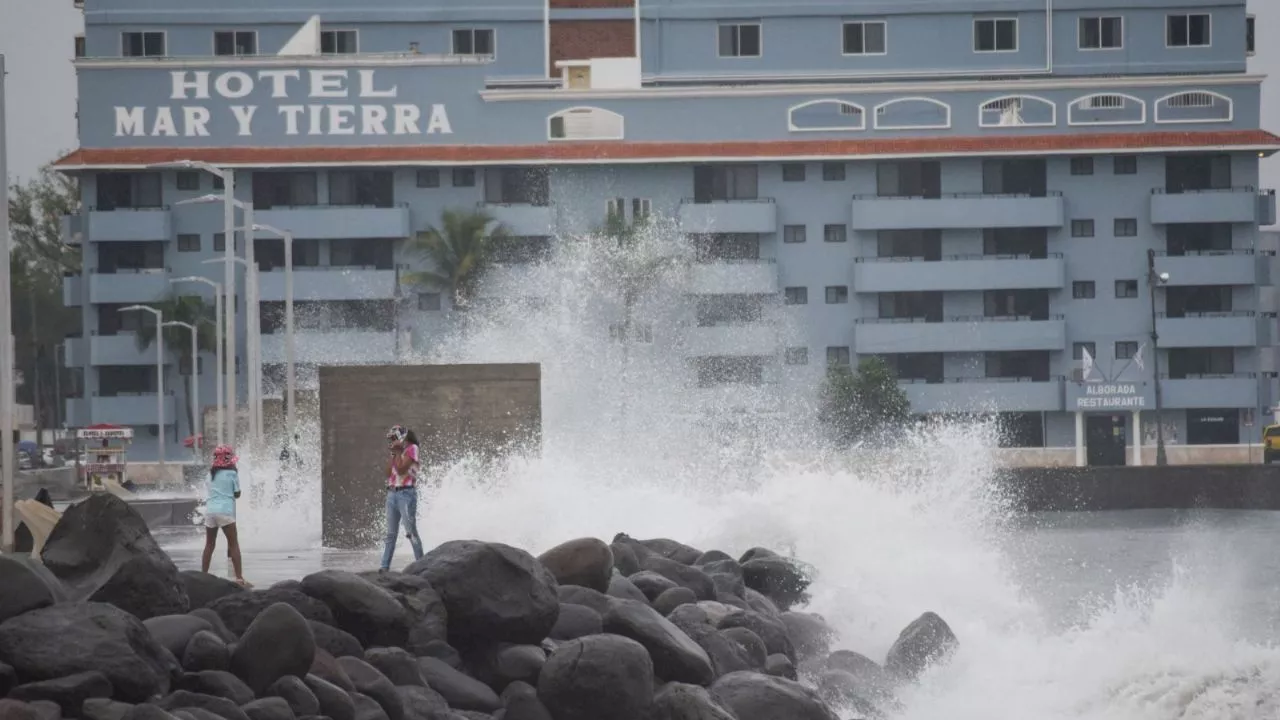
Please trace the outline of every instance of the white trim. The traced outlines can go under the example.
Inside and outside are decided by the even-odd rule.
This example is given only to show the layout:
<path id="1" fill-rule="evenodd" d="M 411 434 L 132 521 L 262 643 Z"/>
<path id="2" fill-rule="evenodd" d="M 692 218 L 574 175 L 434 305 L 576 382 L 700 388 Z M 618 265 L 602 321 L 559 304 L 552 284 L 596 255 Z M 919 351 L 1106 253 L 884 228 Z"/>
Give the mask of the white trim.
<path id="1" fill-rule="evenodd" d="M 224 29 L 219 29 L 215 28 L 211 34 L 211 47 L 212 55 L 216 57 L 256 57 L 260 54 L 259 36 L 258 31 L 254 30 Z M 242 54 L 235 52 L 229 55 L 219 55 L 217 52 L 217 35 L 220 33 L 230 33 L 233 35 L 232 39 L 233 51 L 237 41 L 236 35 L 243 33 L 253 34 L 253 46 L 254 52 L 250 54 Z"/>
<path id="2" fill-rule="evenodd" d="M 338 65 L 345 68 L 399 66 L 425 66 L 485 64 L 492 64 L 493 58 L 486 56 L 463 56 L 443 54 L 430 55 L 407 52 L 371 53 L 359 55 L 280 56 L 276 55 L 244 56 L 109 58 L 94 57 L 78 59 L 72 64 L 79 70 L 156 69 L 201 69 L 221 67 L 267 67 L 282 66 L 299 68 Z"/>
<path id="3" fill-rule="evenodd" d="M 1164 36 L 1165 48 L 1170 50 L 1189 49 L 1204 49 L 1211 48 L 1213 44 L 1213 31 L 1212 14 L 1208 12 L 1186 12 L 1180 13 L 1177 12 L 1173 13 L 1166 13 L 1166 24 L 1164 30 Z M 1169 45 L 1169 21 L 1174 17 L 1184 17 L 1188 18 L 1187 36 L 1188 41 L 1188 45 Z M 1194 16 L 1205 16 L 1208 20 L 1208 35 L 1209 43 L 1202 45 L 1194 45 L 1190 44 L 1191 37 L 1190 18 Z"/>
<path id="4" fill-rule="evenodd" d="M 1056 103 L 1042 97 L 1026 94 L 1011 94 L 993 98 L 980 104 L 978 110 L 980 128 L 990 128 L 995 127 L 1016 128 L 1057 127 L 1057 108 Z M 986 123 L 983 118 L 988 106 L 1001 100 L 1016 99 L 1032 100 L 1049 106 L 1051 111 L 1051 120 L 1047 122 L 1027 122 L 1017 125 L 1005 125 Z"/>
<path id="5" fill-rule="evenodd" d="M 613 141 L 625 139 L 625 118 L 622 114 L 604 108 L 589 106 L 574 106 L 549 114 L 546 120 L 548 141 L 555 142 L 596 141 Z M 588 111 L 594 114 L 598 113 L 616 119 L 618 130 L 617 136 L 570 137 L 556 138 L 551 136 L 551 121 L 557 117 L 562 117 L 570 113 Z"/>
<path id="6" fill-rule="evenodd" d="M 484 57 L 496 60 L 497 56 L 497 36 L 496 29 L 491 27 L 477 26 L 450 27 L 450 55 L 457 57 Z M 488 31 L 491 35 L 491 53 L 483 54 L 473 52 L 471 53 L 457 53 L 455 33 L 459 31 L 469 31 L 472 35 L 472 44 L 474 50 L 475 42 L 475 33 L 478 31 Z"/>
<path id="7" fill-rule="evenodd" d="M 863 105 L 849 101 L 836 99 L 817 99 L 791 106 L 787 111 L 787 122 L 789 132 L 846 132 L 863 131 L 867 129 L 867 110 Z M 822 104 L 835 104 L 839 106 L 850 106 L 859 109 L 860 123 L 856 126 L 812 127 L 801 127 L 796 125 L 793 120 L 794 112 L 812 106 Z"/>
<path id="8" fill-rule="evenodd" d="M 972 52 L 983 54 L 1000 54 L 1017 53 L 1020 49 L 1020 26 L 1019 17 L 985 17 L 973 19 Z M 978 50 L 977 45 L 977 27 L 980 22 L 993 22 L 993 45 L 996 49 L 988 50 Z M 998 48 L 998 32 L 999 22 L 1014 22 L 1014 48 L 1003 50 Z"/>
<path id="9" fill-rule="evenodd" d="M 1094 93 L 1077 98 L 1069 103 L 1067 107 L 1068 126 L 1104 126 L 1127 125 L 1141 125 L 1146 123 L 1147 115 L 1147 109 L 1146 102 L 1136 97 L 1125 93 L 1109 92 L 1105 93 Z M 1134 120 L 1113 120 L 1090 122 L 1077 122 L 1073 116 L 1073 111 L 1080 107 L 1083 102 L 1094 97 L 1113 96 L 1123 98 L 1127 101 L 1137 103 L 1141 111 L 1140 119 Z M 1110 108 L 1092 108 L 1092 110 L 1105 110 Z"/>
<path id="10" fill-rule="evenodd" d="M 151 60 L 168 57 L 169 46 L 167 34 L 167 30 L 123 30 L 119 32 L 120 40 L 118 46 L 119 58 L 111 58 L 118 61 L 131 62 L 135 63 L 139 60 Z M 163 45 L 163 52 L 161 56 L 149 56 L 145 55 L 133 56 L 126 56 L 124 53 L 124 40 L 126 35 L 135 34 L 141 34 L 145 53 L 145 35 L 150 33 L 152 34 L 156 33 L 161 34 Z"/>
<path id="11" fill-rule="evenodd" d="M 1220 152 L 1227 153 L 1262 152 L 1280 153 L 1280 143 L 1272 145 L 1187 146 L 1134 148 L 1099 148 L 1056 150 L 1005 150 L 948 152 L 870 154 L 863 152 L 845 155 L 834 154 L 725 156 L 679 156 L 667 158 L 514 159 L 492 160 L 434 160 L 428 161 L 412 160 L 286 163 L 216 163 L 221 168 L 244 169 L 270 168 L 274 169 L 360 167 L 388 167 L 397 168 L 420 167 L 472 168 L 481 166 L 552 165 L 578 166 L 715 163 L 782 163 L 873 160 L 879 161 L 971 157 L 1028 157 L 1096 155 L 1149 155 Z M 94 170 L 146 170 L 152 164 L 100 164 L 56 166 L 58 172 L 74 172 Z"/>
<path id="12" fill-rule="evenodd" d="M 874 111 L 874 130 L 912 130 L 935 129 L 951 129 L 951 106 L 944 102 L 931 98 L 915 96 L 892 99 L 875 106 Z M 886 125 L 881 123 L 881 113 L 890 106 L 906 102 L 913 102 L 913 101 L 933 104 L 944 109 L 945 113 L 945 119 L 944 124 L 916 125 L 901 126 L 895 125 Z"/>
<path id="13" fill-rule="evenodd" d="M 730 60 L 741 59 L 758 59 L 763 57 L 763 21 L 757 21 L 739 22 L 729 21 L 721 21 L 716 23 L 714 27 L 715 37 L 715 43 L 718 59 L 726 59 Z M 754 55 L 725 55 L 721 54 L 720 40 L 720 29 L 727 26 L 740 28 L 746 26 L 754 26 L 758 28 L 758 54 Z M 739 36 L 738 40 L 739 48 L 741 45 L 741 39 Z"/>
<path id="14" fill-rule="evenodd" d="M 1081 52 L 1097 52 L 1123 50 L 1125 46 L 1125 34 L 1126 24 L 1124 15 L 1101 15 L 1099 16 L 1079 16 L 1077 23 L 1077 50 Z M 1108 19 L 1118 19 L 1120 23 L 1119 46 L 1109 47 L 1102 46 L 1102 21 Z M 1099 22 L 1099 48 L 1087 48 L 1082 45 L 1083 36 L 1081 32 L 1081 24 L 1087 20 L 1095 20 Z"/>
<path id="15" fill-rule="evenodd" d="M 883 56 L 888 54 L 888 20 L 843 20 L 839 27 L 841 56 L 846 57 L 868 57 Z M 862 25 L 863 47 L 866 48 L 866 41 L 865 26 L 869 24 L 880 24 L 883 28 L 883 38 L 884 50 L 880 52 L 872 52 L 852 53 L 847 52 L 844 45 L 846 27 L 853 24 Z"/>
<path id="16" fill-rule="evenodd" d="M 1234 119 L 1234 103 L 1233 99 L 1223 94 L 1208 90 L 1196 89 L 1192 90 L 1185 90 L 1169 94 L 1159 98 L 1153 102 L 1153 119 L 1156 124 L 1187 124 L 1210 123 L 1231 123 Z M 1189 94 L 1201 94 L 1210 96 L 1226 102 L 1228 111 L 1226 118 L 1211 119 L 1161 119 L 1161 105 L 1173 98 Z"/>
<path id="17" fill-rule="evenodd" d="M 803 84 L 764 86 L 729 86 L 648 87 L 639 89 L 615 90 L 566 91 L 558 88 L 505 90 L 481 90 L 479 94 L 488 102 L 572 99 L 576 94 L 584 99 L 641 99 L 671 97 L 769 97 L 803 95 L 841 95 L 863 93 L 877 94 L 982 91 L 1038 91 L 1076 89 L 1185 87 L 1190 79 L 1186 76 L 1171 75 L 1144 77 L 1095 77 L 1047 78 L 1035 80 L 1015 79 L 1000 81 L 907 82 L 901 83 Z M 1261 84 L 1266 75 L 1243 74 L 1214 76 L 1210 82 L 1216 86 Z"/>
<path id="18" fill-rule="evenodd" d="M 338 27 L 326 28 L 322 26 L 319 31 L 320 39 L 321 55 L 327 56 L 350 57 L 359 54 L 360 40 L 359 30 L 355 28 Z M 348 32 L 354 33 L 356 50 L 352 53 L 324 53 L 322 49 L 323 45 L 323 37 L 325 33 L 343 33 Z"/>

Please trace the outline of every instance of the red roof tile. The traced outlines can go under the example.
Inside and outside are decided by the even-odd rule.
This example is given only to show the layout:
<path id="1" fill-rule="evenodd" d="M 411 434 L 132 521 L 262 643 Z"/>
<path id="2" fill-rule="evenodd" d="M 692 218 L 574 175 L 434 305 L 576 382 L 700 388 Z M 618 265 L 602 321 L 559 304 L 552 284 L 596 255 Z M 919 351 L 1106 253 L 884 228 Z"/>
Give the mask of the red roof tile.
<path id="1" fill-rule="evenodd" d="M 872 157 L 883 156 L 1024 153 L 1069 153 L 1087 151 L 1151 151 L 1186 148 L 1231 147 L 1280 150 L 1280 136 L 1261 130 L 1234 130 L 1226 131 L 1104 133 L 838 140 L 798 140 L 759 142 L 560 142 L 531 145 L 440 145 L 336 147 L 224 147 L 79 149 L 55 162 L 57 168 L 141 166 L 180 160 L 197 160 L 221 165 L 248 166 L 421 163 L 464 164 L 551 162 L 589 163 L 594 162 L 679 161 L 683 159 L 778 159 L 806 157 Z"/>

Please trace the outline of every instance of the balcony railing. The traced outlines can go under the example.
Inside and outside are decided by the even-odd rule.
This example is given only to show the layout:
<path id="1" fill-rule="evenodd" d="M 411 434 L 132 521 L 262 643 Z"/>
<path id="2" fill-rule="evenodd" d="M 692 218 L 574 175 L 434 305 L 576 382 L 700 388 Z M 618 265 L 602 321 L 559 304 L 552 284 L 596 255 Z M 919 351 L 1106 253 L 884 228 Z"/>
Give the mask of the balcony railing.
<path id="1" fill-rule="evenodd" d="M 1263 200 L 1273 196 L 1261 193 L 1253 186 L 1238 186 L 1225 188 L 1208 188 L 1171 191 L 1166 188 L 1152 188 L 1151 193 L 1151 223 L 1159 225 L 1201 223 L 1258 223 L 1267 213 L 1268 204 Z M 1274 201 L 1269 206 L 1274 209 Z"/>
<path id="2" fill-rule="evenodd" d="M 1042 254 L 985 254 L 981 253 L 965 254 L 957 254 L 941 256 L 936 260 L 930 260 L 922 256 L 891 256 L 861 257 L 855 258 L 855 263 L 891 263 L 914 262 L 938 262 L 942 261 L 1025 260 L 1064 259 L 1064 254 L 1055 252 Z"/>
<path id="3" fill-rule="evenodd" d="M 981 384 L 1041 383 L 1066 381 L 1064 376 L 1046 376 L 1042 378 L 1026 377 L 978 377 L 956 378 L 899 378 L 899 384 L 913 385 L 926 384 L 932 385 L 941 384 L 964 384 L 968 383 Z"/>
<path id="4" fill-rule="evenodd" d="M 1038 199 L 1064 196 L 1061 191 L 1048 191 L 1043 194 L 1021 193 L 985 193 L 981 192 L 957 193 L 943 193 L 936 195 L 890 195 L 868 194 L 854 194 L 852 199 L 856 201 L 877 200 L 898 200 L 905 201 L 959 199 Z"/>
<path id="5" fill-rule="evenodd" d="M 855 324 L 889 324 L 912 323 L 926 323 L 930 324 L 947 323 L 1011 322 L 1030 322 L 1061 321 L 1065 319 L 1063 315 L 1032 316 L 1028 315 L 1010 316 L 987 316 L 950 316 L 938 319 L 931 319 L 920 317 L 896 318 L 861 318 L 854 320 Z"/>

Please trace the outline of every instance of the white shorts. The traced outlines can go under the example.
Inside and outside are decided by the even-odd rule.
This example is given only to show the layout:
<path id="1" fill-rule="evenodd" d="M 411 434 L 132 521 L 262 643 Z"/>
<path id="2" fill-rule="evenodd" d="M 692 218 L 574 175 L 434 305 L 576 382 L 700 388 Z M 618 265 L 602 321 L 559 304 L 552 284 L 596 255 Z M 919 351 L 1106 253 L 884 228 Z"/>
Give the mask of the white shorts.
<path id="1" fill-rule="evenodd" d="M 212 529 L 220 528 L 236 523 L 235 515 L 219 514 L 210 514 L 205 516 L 205 527 Z"/>

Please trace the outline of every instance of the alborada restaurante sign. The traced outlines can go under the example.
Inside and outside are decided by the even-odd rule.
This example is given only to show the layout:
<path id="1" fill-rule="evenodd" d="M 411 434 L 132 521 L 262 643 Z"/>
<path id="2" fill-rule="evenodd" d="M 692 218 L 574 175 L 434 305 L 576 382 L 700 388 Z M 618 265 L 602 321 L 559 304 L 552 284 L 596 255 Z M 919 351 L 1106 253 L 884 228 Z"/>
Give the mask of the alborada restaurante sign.
<path id="1" fill-rule="evenodd" d="M 144 106 L 114 106 L 115 137 L 208 137 L 212 111 L 206 101 L 217 97 L 232 102 L 246 99 L 258 90 L 269 90 L 271 99 L 281 102 L 263 109 L 258 104 L 235 104 L 219 106 L 218 111 L 229 113 L 236 123 L 238 136 L 251 137 L 267 123 L 273 123 L 287 135 L 335 136 L 344 135 L 378 136 L 389 135 L 453 134 L 444 104 L 425 106 L 398 101 L 398 85 L 380 86 L 373 69 L 264 69 L 251 72 L 171 71 L 171 97 L 175 105 L 148 108 Z"/>

